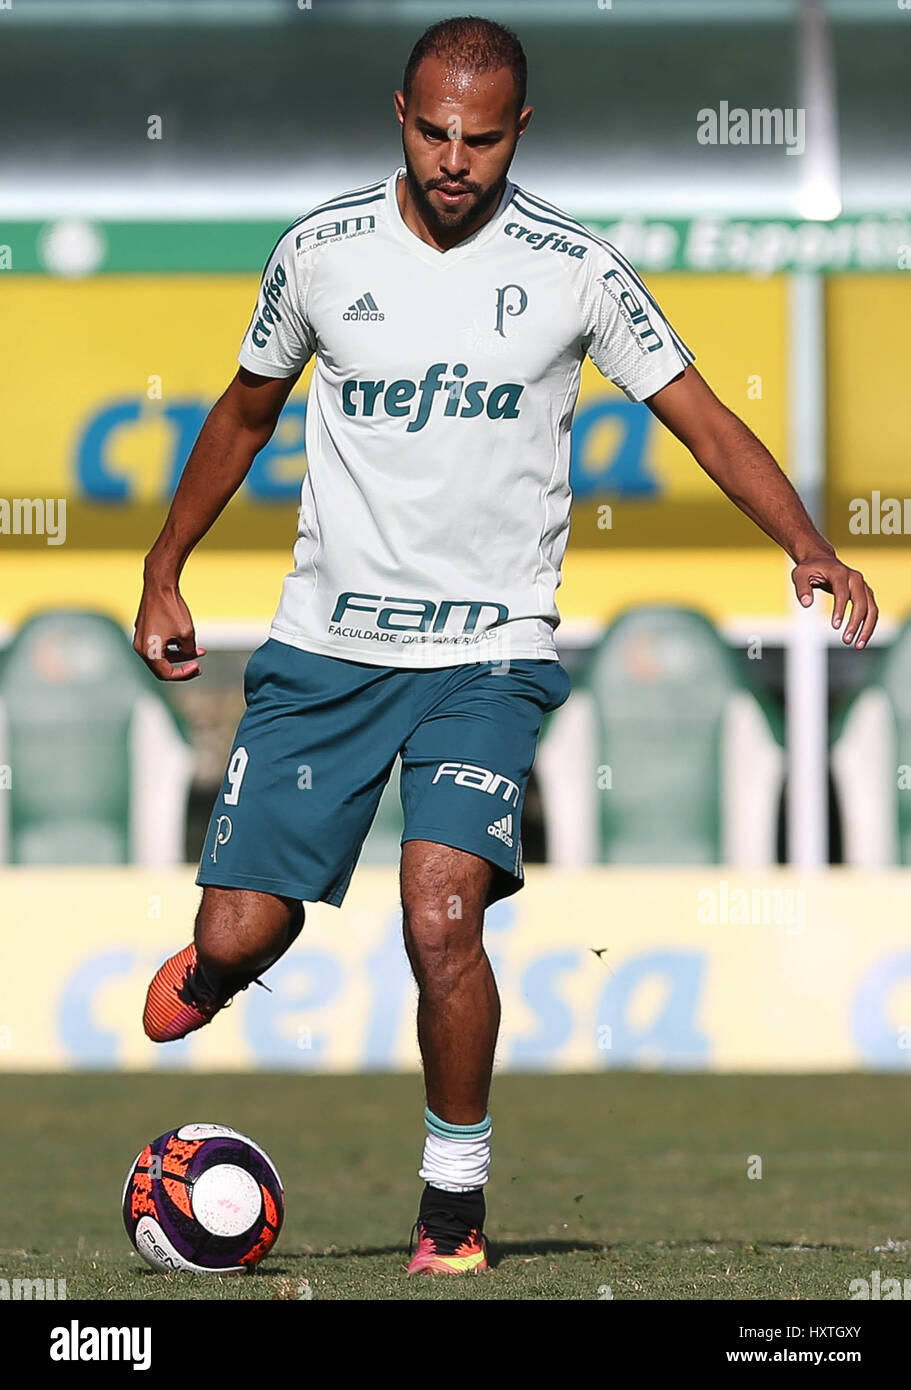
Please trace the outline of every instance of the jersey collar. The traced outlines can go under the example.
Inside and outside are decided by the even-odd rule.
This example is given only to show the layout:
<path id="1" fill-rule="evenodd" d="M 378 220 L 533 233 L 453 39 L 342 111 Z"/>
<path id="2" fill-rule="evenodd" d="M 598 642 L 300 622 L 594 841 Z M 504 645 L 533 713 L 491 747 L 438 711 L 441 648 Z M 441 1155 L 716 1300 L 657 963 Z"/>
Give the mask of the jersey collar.
<path id="1" fill-rule="evenodd" d="M 406 246 L 408 250 L 430 264 L 445 270 L 460 262 L 494 236 L 499 229 L 505 209 L 511 201 L 515 187 L 508 178 L 500 201 L 493 215 L 474 233 L 456 246 L 446 251 L 439 250 L 421 239 L 405 224 L 398 204 L 397 191 L 398 180 L 406 174 L 403 165 L 391 175 L 386 184 L 386 206 L 390 225 L 396 237 Z"/>

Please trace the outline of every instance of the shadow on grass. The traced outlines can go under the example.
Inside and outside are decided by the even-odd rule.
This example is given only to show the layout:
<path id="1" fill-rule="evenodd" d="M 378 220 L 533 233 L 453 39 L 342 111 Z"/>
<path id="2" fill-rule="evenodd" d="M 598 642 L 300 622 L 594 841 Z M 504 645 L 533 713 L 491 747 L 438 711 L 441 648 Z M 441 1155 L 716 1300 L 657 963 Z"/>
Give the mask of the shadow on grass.
<path id="1" fill-rule="evenodd" d="M 644 1242 L 618 1242 L 554 1239 L 515 1241 L 491 1241 L 488 1250 L 489 1266 L 493 1269 L 518 1261 L 531 1262 L 541 1257 L 580 1254 L 622 1255 L 627 1254 L 661 1253 L 673 1258 L 681 1253 L 771 1256 L 788 1252 L 862 1254 L 865 1248 L 849 1244 L 730 1240 L 723 1238 L 692 1237 L 670 1241 Z M 407 1264 L 411 1252 L 407 1243 L 376 1246 L 342 1247 L 318 1250 L 310 1249 L 283 1249 L 259 1268 L 252 1277 L 295 1278 L 300 1273 L 287 1262 L 334 1263 L 353 1260 L 395 1257 Z M 161 1278 L 161 1274 L 152 1269 L 135 1270 L 140 1277 Z M 221 1277 L 243 1278 L 252 1276 L 236 1274 Z"/>
<path id="2" fill-rule="evenodd" d="M 580 1240 L 549 1240 L 536 1241 L 491 1241 L 489 1247 L 490 1267 L 497 1267 L 500 1263 L 516 1258 L 531 1259 L 548 1255 L 562 1255 L 585 1252 L 602 1253 L 610 1248 L 603 1242 Z M 277 1259 L 333 1261 L 390 1256 L 398 1256 L 406 1260 L 409 1256 L 408 1244 L 399 1243 L 394 1245 L 348 1247 L 325 1250 L 282 1250 Z M 271 1259 L 267 1268 L 270 1274 L 290 1274 Z"/>

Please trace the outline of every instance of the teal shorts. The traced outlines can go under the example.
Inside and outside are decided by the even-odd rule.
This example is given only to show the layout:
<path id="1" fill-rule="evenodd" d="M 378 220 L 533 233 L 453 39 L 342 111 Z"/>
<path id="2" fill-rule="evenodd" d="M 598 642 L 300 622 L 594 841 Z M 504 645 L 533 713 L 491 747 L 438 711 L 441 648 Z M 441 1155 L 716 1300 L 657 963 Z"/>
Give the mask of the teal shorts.
<path id="1" fill-rule="evenodd" d="M 523 803 L 543 715 L 565 703 L 571 680 L 559 661 L 527 659 L 419 669 L 378 666 L 305 651 L 270 638 L 252 654 L 243 676 L 246 711 L 239 724 L 221 792 L 212 811 L 197 879 L 198 884 L 245 888 L 300 900 L 341 904 L 397 756 L 401 754 L 402 841 L 421 839 L 455 847 L 490 861 L 495 867 L 488 903 L 518 891 L 524 880 L 520 831 Z"/>

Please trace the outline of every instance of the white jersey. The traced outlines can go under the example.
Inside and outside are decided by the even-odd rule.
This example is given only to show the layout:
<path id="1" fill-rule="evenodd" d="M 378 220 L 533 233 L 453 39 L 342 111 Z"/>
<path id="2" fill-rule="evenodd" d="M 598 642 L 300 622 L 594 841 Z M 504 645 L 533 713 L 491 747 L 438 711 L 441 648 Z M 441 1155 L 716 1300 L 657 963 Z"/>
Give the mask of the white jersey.
<path id="1" fill-rule="evenodd" d="M 264 377 L 291 377 L 316 355 L 306 414 L 307 473 L 303 483 L 293 572 L 286 577 L 270 636 L 305 650 L 387 666 L 441 666 L 508 658 L 557 659 L 553 635 L 559 621 L 555 600 L 570 524 L 570 428 L 585 354 L 634 402 L 663 388 L 693 359 L 630 266 L 614 248 L 559 210 L 508 181 L 494 216 L 469 238 L 444 253 L 421 240 L 404 223 L 395 194 L 402 168 L 384 181 L 340 196 L 307 214 L 283 234 L 267 264 L 255 311 L 238 356 L 243 367 Z"/>

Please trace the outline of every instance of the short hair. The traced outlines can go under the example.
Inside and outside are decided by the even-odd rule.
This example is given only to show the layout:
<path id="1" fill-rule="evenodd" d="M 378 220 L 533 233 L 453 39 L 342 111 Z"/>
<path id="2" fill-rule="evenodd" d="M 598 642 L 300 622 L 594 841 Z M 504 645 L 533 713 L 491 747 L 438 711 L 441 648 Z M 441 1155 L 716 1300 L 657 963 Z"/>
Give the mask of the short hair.
<path id="1" fill-rule="evenodd" d="M 520 40 L 512 30 L 494 21 L 475 15 L 442 20 L 430 26 L 414 45 L 405 68 L 402 88 L 406 103 L 409 99 L 417 67 L 424 58 L 431 55 L 476 73 L 484 73 L 506 67 L 512 71 L 517 91 L 517 114 L 523 109 L 527 90 L 527 59 Z"/>

